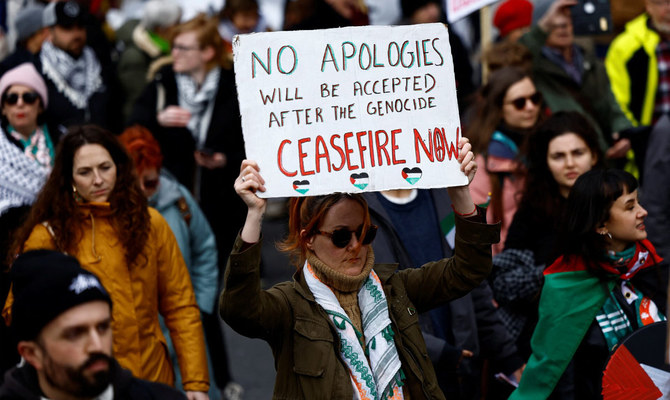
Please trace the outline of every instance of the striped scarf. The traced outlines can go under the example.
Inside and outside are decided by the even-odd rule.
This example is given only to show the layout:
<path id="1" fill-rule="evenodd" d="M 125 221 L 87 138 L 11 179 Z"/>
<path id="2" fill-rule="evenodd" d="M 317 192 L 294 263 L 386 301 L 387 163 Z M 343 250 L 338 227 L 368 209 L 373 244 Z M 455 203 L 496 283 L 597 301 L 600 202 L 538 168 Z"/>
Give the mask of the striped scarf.
<path id="1" fill-rule="evenodd" d="M 348 317 L 331 289 L 317 278 L 311 265 L 306 262 L 303 271 L 307 283 L 318 304 L 322 306 L 337 328 L 341 346 L 341 355 L 348 368 L 354 390 L 354 399 L 365 400 L 376 400 L 387 399 L 400 400 L 404 398 L 401 387 L 404 383 L 404 375 L 393 337 L 394 335 L 389 317 L 387 301 L 379 279 L 375 272 L 371 271 L 358 293 L 358 299 L 362 317 L 363 333 L 359 332 Z M 361 342 L 365 337 L 365 343 Z"/>

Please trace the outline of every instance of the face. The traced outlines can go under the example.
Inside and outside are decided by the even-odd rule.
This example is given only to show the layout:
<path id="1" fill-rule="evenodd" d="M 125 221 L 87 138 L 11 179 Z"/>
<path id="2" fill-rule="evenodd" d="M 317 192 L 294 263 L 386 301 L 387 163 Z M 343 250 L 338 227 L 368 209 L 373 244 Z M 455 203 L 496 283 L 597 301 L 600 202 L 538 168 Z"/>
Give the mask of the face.
<path id="1" fill-rule="evenodd" d="M 532 101 L 536 97 L 530 98 L 537 93 L 536 89 L 530 78 L 526 77 L 510 86 L 505 95 L 503 102 L 503 119 L 506 125 L 512 128 L 523 129 L 528 129 L 534 126 L 539 116 L 540 108 L 539 100 L 537 104 Z M 520 99 L 524 99 L 525 103 L 521 109 L 517 109 L 514 103 Z"/>
<path id="2" fill-rule="evenodd" d="M 116 165 L 108 151 L 102 146 L 98 144 L 85 144 L 78 149 L 75 153 L 73 163 L 73 184 L 81 197 L 88 202 L 107 202 L 114 188 L 117 174 Z"/>
<path id="3" fill-rule="evenodd" d="M 331 268 L 346 275 L 355 276 L 361 273 L 367 259 L 368 245 L 363 245 L 356 235 L 351 235 L 351 239 L 345 248 L 339 248 L 334 245 L 328 236 L 321 234 L 317 234 L 309 240 L 307 245 L 309 249 L 313 251 L 318 258 Z M 330 208 L 318 229 L 324 232 L 332 232 L 335 230 L 344 228 L 353 231 L 359 229 L 364 223 L 365 213 L 362 205 L 351 199 L 342 199 Z"/>
<path id="4" fill-rule="evenodd" d="M 556 137 L 549 142 L 547 157 L 547 165 L 559 187 L 559 191 L 563 197 L 567 198 L 570 190 L 579 176 L 588 171 L 596 164 L 597 160 L 583 139 L 575 133 L 567 133 Z"/>
<path id="5" fill-rule="evenodd" d="M 58 392 L 83 397 L 94 397 L 102 392 L 110 383 L 109 371 L 112 360 L 112 336 L 110 307 L 105 301 L 93 301 L 74 307 L 63 313 L 44 327 L 37 342 L 29 342 L 33 350 L 24 358 L 37 369 L 42 389 L 48 396 Z"/>
<path id="6" fill-rule="evenodd" d="M 202 71 L 206 68 L 206 65 L 213 57 L 211 48 L 201 49 L 196 32 L 184 32 L 175 37 L 172 47 L 173 65 L 173 70 L 178 73 L 190 74 Z"/>
<path id="7" fill-rule="evenodd" d="M 569 8 L 566 6 L 562 13 L 555 19 L 556 27 L 549 34 L 545 42 L 546 46 L 562 49 L 572 46 L 574 38 L 572 22 Z"/>
<path id="8" fill-rule="evenodd" d="M 233 15 L 231 21 L 239 31 L 241 33 L 247 33 L 251 32 L 253 28 L 257 25 L 258 21 L 258 13 L 253 11 L 246 11 L 244 12 L 238 12 Z"/>
<path id="9" fill-rule="evenodd" d="M 36 129 L 38 116 L 43 110 L 39 96 L 32 88 L 22 85 L 13 85 L 6 90 L 6 98 L 17 97 L 17 102 L 12 105 L 7 99 L 2 105 L 2 114 L 7 118 L 9 125 L 19 132 L 27 136 L 31 134 Z M 24 93 L 28 99 L 33 98 L 33 102 L 26 102 L 24 99 Z"/>
<path id="10" fill-rule="evenodd" d="M 645 4 L 646 6 L 646 10 L 650 17 L 652 21 L 655 28 L 662 34 L 666 35 L 670 35 L 670 2 L 663 0 L 646 0 Z"/>
<path id="11" fill-rule="evenodd" d="M 148 168 L 139 173 L 138 179 L 140 186 L 145 196 L 149 198 L 157 192 L 160 181 L 159 178 L 159 171 L 155 168 Z"/>
<path id="12" fill-rule="evenodd" d="M 599 233 L 608 232 L 613 238 L 608 240 L 608 250 L 621 251 L 633 242 L 646 239 L 647 235 L 644 223 L 647 212 L 639 203 L 637 190 L 630 193 L 626 190 L 613 204 L 610 210 L 610 217 L 604 224 L 604 228 L 599 228 Z"/>
<path id="13" fill-rule="evenodd" d="M 85 28 L 77 25 L 74 25 L 70 27 L 64 27 L 56 24 L 51 30 L 51 35 L 54 46 L 70 54 L 74 58 L 79 58 L 81 55 L 86 44 L 87 37 Z"/>

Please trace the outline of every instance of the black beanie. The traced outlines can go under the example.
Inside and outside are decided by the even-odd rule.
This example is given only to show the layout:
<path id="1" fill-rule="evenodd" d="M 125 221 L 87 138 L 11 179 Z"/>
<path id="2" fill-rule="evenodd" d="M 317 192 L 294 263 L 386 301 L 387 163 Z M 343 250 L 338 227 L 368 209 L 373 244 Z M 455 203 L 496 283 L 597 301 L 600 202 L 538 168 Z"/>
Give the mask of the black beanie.
<path id="1" fill-rule="evenodd" d="M 97 300 L 105 301 L 111 305 L 111 298 L 96 276 L 90 272 L 82 269 L 77 259 L 59 252 L 50 250 L 33 250 L 20 255 L 13 264 L 11 269 L 12 289 L 14 300 L 12 307 L 12 325 L 17 340 L 34 340 L 45 326 L 61 314 L 71 308 L 81 304 Z"/>

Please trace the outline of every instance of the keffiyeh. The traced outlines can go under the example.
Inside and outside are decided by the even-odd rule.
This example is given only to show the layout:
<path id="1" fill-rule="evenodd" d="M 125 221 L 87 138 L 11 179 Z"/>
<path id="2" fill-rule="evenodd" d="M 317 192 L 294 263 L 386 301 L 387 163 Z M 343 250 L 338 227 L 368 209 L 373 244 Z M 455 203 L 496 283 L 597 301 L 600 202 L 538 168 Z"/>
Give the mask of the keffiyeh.
<path id="1" fill-rule="evenodd" d="M 363 333 L 358 332 L 339 303 L 336 296 L 330 288 L 318 279 L 311 265 L 306 263 L 304 269 L 305 279 L 318 304 L 322 306 L 337 328 L 340 339 L 342 358 L 348 368 L 354 390 L 354 399 L 373 400 L 390 399 L 399 400 L 404 398 L 402 388 L 404 376 L 393 336 L 394 336 L 388 311 L 387 301 L 378 276 L 372 271 L 358 292 L 358 299 L 362 317 Z M 365 343 L 361 344 L 361 337 L 365 337 Z"/>
<path id="2" fill-rule="evenodd" d="M 203 146 L 206 138 L 207 132 L 213 109 L 215 97 L 217 93 L 220 76 L 220 68 L 214 68 L 206 75 L 205 79 L 200 88 L 192 78 L 184 74 L 176 74 L 176 80 L 179 96 L 179 106 L 186 109 L 191 112 L 191 117 L 188 123 L 187 127 L 194 137 L 199 149 Z"/>
<path id="3" fill-rule="evenodd" d="M 104 90 L 104 87 L 101 76 L 101 66 L 94 53 L 90 47 L 85 47 L 81 56 L 77 59 L 72 58 L 67 52 L 57 48 L 49 41 L 45 41 L 40 52 L 40 60 L 42 64 L 42 71 L 46 77 L 54 83 L 58 91 L 66 97 L 79 109 L 86 109 L 89 98 L 95 93 Z"/>
<path id="4" fill-rule="evenodd" d="M 17 146 L 10 142 L 5 133 L 0 130 L 0 216 L 11 208 L 27 205 L 31 205 L 35 200 L 45 181 L 49 172 L 47 168 L 41 166 L 34 160 L 26 156 Z"/>

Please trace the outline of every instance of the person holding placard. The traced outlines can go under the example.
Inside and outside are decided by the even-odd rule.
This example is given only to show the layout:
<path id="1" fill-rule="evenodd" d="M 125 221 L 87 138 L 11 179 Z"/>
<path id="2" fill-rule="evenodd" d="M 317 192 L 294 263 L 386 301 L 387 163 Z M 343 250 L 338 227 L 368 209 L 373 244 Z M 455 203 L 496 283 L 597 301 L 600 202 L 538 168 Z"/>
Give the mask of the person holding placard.
<path id="1" fill-rule="evenodd" d="M 460 297 L 474 288 L 486 277 L 490 268 L 491 244 L 498 240 L 499 226 L 485 224 L 485 211 L 473 204 L 468 185 L 448 188 L 456 215 L 455 257 L 428 263 L 419 269 L 409 269 L 398 272 L 396 264 L 375 264 L 371 243 L 378 229 L 371 224 L 367 204 L 361 195 L 342 193 L 291 199 L 289 235 L 279 247 L 294 256 L 297 268 L 293 282 L 281 283 L 267 290 L 260 290 L 259 273 L 261 242 L 261 224 L 267 201 L 256 194 L 265 191 L 265 183 L 256 161 L 244 160 L 234 187 L 248 207 L 247 219 L 229 257 L 223 292 L 220 297 L 219 312 L 223 319 L 241 334 L 266 340 L 272 346 L 277 372 L 274 391 L 274 398 L 309 399 L 326 397 L 335 399 L 370 398 L 445 399 L 438 386 L 434 369 L 427 356 L 418 321 L 418 313 Z M 459 168 L 472 181 L 477 168 L 469 141 L 464 138 L 459 141 Z"/>
<path id="2" fill-rule="evenodd" d="M 665 313 L 668 280 L 667 267 L 647 238 L 644 222 L 648 212 L 638 202 L 638 183 L 631 174 L 617 169 L 605 170 L 593 169 L 579 177 L 570 192 L 559 233 L 559 257 L 544 273 L 544 281 L 539 308 L 539 320 L 531 340 L 532 352 L 518 389 L 511 395 L 510 400 L 555 398 L 566 399 L 601 399 L 602 387 L 602 372 L 612 351 L 632 332 L 655 322 L 666 320 Z"/>

